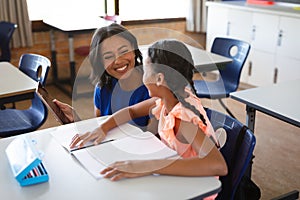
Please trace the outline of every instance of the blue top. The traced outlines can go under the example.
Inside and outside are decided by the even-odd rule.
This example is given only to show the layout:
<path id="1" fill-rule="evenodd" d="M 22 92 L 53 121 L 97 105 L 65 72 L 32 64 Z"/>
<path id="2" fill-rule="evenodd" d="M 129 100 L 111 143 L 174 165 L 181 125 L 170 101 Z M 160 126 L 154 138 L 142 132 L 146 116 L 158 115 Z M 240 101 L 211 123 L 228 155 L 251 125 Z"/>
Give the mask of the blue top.
<path id="1" fill-rule="evenodd" d="M 115 112 L 125 107 L 127 107 L 148 99 L 150 98 L 149 95 L 147 88 L 143 85 L 142 85 L 136 89 L 131 91 L 126 91 L 121 88 L 117 80 L 118 79 L 113 79 L 113 89 L 111 90 L 109 89 L 105 86 L 101 87 L 97 86 L 95 87 L 94 96 L 94 103 L 96 107 L 100 110 L 101 114 L 101 116 L 110 115 Z M 139 126 L 145 126 L 148 124 L 149 116 L 144 116 L 146 117 L 142 117 L 132 120 L 134 121 L 129 123 Z"/>

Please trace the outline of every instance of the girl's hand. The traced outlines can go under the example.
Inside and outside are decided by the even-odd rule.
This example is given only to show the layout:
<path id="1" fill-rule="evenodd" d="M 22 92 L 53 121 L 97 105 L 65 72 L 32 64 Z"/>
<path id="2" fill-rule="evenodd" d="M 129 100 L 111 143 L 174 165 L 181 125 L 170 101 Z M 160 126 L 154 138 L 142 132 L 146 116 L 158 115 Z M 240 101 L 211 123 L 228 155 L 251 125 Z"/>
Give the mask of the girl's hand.
<path id="1" fill-rule="evenodd" d="M 101 126 L 91 131 L 93 132 L 88 132 L 82 135 L 76 134 L 72 139 L 70 146 L 70 148 L 74 148 L 74 147 L 78 146 L 79 148 L 84 147 L 84 146 L 87 142 L 92 141 L 94 140 L 94 144 L 96 145 L 100 143 L 105 139 L 106 135 L 107 134 L 103 131 Z"/>
<path id="2" fill-rule="evenodd" d="M 74 122 L 74 116 L 73 118 L 74 109 L 69 105 L 65 103 L 63 103 L 59 101 L 56 99 L 53 100 L 53 101 L 61 110 L 68 119 L 70 122 Z"/>
<path id="3" fill-rule="evenodd" d="M 145 176 L 150 175 L 154 172 L 147 167 L 147 162 L 149 161 L 119 161 L 114 163 L 100 172 L 100 174 L 104 174 L 104 178 L 110 178 L 110 180 L 115 181 L 125 178 L 132 178 Z"/>

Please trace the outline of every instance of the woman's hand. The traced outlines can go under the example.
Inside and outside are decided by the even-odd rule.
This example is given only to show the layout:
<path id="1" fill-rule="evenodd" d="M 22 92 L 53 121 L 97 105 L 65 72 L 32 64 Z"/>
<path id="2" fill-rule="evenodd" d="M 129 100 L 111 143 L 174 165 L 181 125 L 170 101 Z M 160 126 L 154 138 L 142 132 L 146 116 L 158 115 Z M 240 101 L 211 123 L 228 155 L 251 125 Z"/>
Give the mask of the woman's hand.
<path id="1" fill-rule="evenodd" d="M 110 180 L 115 181 L 125 178 L 132 178 L 145 176 L 150 175 L 154 172 L 147 166 L 149 161 L 120 161 L 114 163 L 103 170 L 99 173 L 104 175 L 104 178 L 110 178 Z"/>
<path id="2" fill-rule="evenodd" d="M 74 122 L 73 112 L 74 113 L 75 113 L 74 109 L 69 105 L 65 103 L 63 103 L 59 101 L 56 99 L 53 100 L 53 101 L 61 110 L 68 119 L 70 122 Z"/>
<path id="3" fill-rule="evenodd" d="M 70 146 L 70 148 L 74 148 L 74 147 L 78 146 L 79 148 L 84 147 L 85 144 L 90 141 L 94 141 L 95 146 L 96 145 L 100 143 L 105 139 L 106 135 L 106 134 L 103 130 L 101 126 L 91 131 L 93 132 L 88 132 L 82 135 L 76 134 L 72 139 Z"/>

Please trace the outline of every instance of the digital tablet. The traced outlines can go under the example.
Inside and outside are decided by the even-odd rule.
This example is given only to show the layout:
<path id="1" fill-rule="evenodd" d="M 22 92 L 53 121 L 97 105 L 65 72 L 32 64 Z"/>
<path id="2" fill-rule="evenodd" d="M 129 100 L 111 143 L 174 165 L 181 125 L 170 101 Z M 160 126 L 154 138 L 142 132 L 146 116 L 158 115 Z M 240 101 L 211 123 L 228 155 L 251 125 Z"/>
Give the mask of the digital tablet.
<path id="1" fill-rule="evenodd" d="M 39 83 L 39 84 L 38 88 L 37 93 L 40 97 L 41 99 L 47 107 L 52 113 L 57 121 L 62 124 L 66 124 L 71 122 L 69 120 L 61 110 L 53 101 L 54 98 L 50 96 L 47 90 Z"/>

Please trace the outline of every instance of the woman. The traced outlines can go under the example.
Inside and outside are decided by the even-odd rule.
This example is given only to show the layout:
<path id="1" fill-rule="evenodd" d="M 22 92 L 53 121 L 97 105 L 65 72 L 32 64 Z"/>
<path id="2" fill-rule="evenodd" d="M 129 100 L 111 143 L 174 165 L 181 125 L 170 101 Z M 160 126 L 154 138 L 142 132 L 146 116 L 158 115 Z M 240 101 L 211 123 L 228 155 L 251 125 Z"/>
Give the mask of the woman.
<path id="1" fill-rule="evenodd" d="M 125 107 L 133 105 L 144 100 L 149 99 L 149 95 L 147 89 L 143 84 L 142 79 L 142 55 L 138 47 L 137 41 L 134 35 L 121 25 L 117 24 L 111 24 L 111 25 L 97 29 L 94 34 L 91 42 L 89 58 L 92 65 L 91 81 L 96 84 L 94 94 L 95 116 L 97 117 L 109 115 Z M 69 105 L 54 99 L 54 101 L 61 109 L 70 121 L 74 123 L 73 108 Z M 144 129 L 148 124 L 149 120 L 149 116 L 144 116 L 133 120 L 134 124 Z"/>

